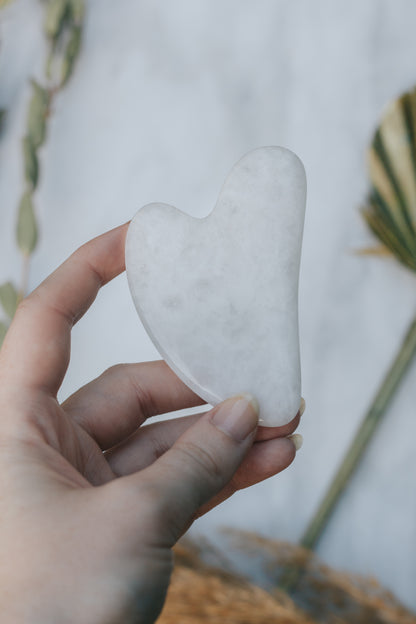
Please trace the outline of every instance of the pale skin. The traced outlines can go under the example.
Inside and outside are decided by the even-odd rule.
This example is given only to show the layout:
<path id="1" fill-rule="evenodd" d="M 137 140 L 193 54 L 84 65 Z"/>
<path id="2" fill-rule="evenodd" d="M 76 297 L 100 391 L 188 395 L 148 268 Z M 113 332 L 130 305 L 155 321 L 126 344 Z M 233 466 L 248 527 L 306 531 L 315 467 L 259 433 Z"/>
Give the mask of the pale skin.
<path id="1" fill-rule="evenodd" d="M 294 460 L 296 449 L 290 437 L 299 423 L 300 413 L 290 424 L 279 428 L 258 427 L 258 413 L 249 397 L 233 397 L 205 413 L 148 424 L 152 416 L 204 404 L 162 361 L 120 365 L 111 368 L 59 405 L 57 395 L 69 362 L 71 329 L 92 304 L 100 287 L 124 271 L 124 246 L 127 224 L 96 238 L 79 249 L 20 304 L 0 354 L 0 611 L 3 624 L 118 624 L 155 622 L 163 605 L 172 569 L 172 547 L 195 519 L 239 490 L 279 473 Z"/>

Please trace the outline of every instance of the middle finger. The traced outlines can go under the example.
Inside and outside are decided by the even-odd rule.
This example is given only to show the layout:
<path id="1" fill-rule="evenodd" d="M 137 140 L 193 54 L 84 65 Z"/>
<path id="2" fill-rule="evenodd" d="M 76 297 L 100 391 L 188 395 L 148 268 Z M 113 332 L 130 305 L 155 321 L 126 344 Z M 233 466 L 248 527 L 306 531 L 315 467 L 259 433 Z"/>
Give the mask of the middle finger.
<path id="1" fill-rule="evenodd" d="M 105 371 L 102 375 L 79 390 L 65 401 L 61 407 L 86 431 L 91 435 L 103 450 L 113 447 L 133 434 L 146 419 L 152 416 L 182 409 L 203 405 L 205 402 L 186 386 L 167 365 L 163 360 L 143 363 L 117 365 Z"/>

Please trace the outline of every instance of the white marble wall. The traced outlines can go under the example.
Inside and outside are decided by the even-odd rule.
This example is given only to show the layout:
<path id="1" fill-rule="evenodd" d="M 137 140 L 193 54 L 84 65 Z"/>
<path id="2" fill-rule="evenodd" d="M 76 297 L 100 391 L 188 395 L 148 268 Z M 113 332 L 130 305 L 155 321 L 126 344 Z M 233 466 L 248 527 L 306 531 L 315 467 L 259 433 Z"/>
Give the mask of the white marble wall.
<path id="1" fill-rule="evenodd" d="M 248 528 L 276 538 L 296 540 L 306 525 L 383 375 L 416 308 L 415 277 L 391 260 L 358 257 L 354 251 L 373 242 L 358 213 L 366 192 L 365 149 L 378 118 L 389 99 L 416 83 L 416 4 L 410 0 L 374 0 L 347 2 L 340 0 L 142 0 L 89 0 L 84 45 L 77 70 L 65 91 L 57 99 L 46 146 L 42 149 L 42 177 L 36 200 L 41 226 L 41 243 L 33 259 L 30 282 L 32 288 L 81 242 L 131 217 L 139 206 L 151 201 L 169 202 L 197 216 L 209 213 L 228 168 L 247 150 L 263 144 L 282 144 L 296 151 L 306 164 L 309 188 L 300 291 L 303 385 L 307 408 L 300 430 L 306 440 L 293 466 L 285 473 L 237 495 L 197 523 L 192 531 L 210 534 L 220 525 Z M 318 550 L 326 562 L 348 570 L 375 575 L 409 605 L 416 609 L 416 475 L 414 389 L 416 370 L 413 365 L 361 467 L 332 520 Z M 20 266 L 13 239 L 15 212 L 23 178 L 20 148 L 30 75 L 41 75 L 44 53 L 39 0 L 17 0 L 0 14 L 0 104 L 10 111 L 0 145 L 0 280 L 19 277 Z M 73 356 L 63 396 L 116 362 L 154 359 L 158 356 L 137 319 L 123 275 L 102 291 L 92 309 L 74 331 Z"/>

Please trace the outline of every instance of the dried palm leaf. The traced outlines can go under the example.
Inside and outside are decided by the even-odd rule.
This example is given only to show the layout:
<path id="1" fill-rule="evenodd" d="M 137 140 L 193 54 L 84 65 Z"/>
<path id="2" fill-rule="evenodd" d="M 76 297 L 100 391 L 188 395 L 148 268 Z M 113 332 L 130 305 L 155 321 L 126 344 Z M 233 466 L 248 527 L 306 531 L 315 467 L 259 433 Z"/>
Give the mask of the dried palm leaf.
<path id="1" fill-rule="evenodd" d="M 374 135 L 369 151 L 369 171 L 371 186 L 367 203 L 362 212 L 365 220 L 386 250 L 392 254 L 404 265 L 412 271 L 416 271 L 416 87 L 400 97 L 389 106 Z M 321 536 L 343 491 L 357 467 L 362 456 L 416 352 L 416 317 L 408 329 L 398 353 L 384 379 L 358 430 L 354 439 L 348 450 L 319 507 L 307 528 L 301 541 L 302 546 L 313 549 Z M 299 578 L 293 569 L 286 587 L 293 589 Z"/>
<path id="2" fill-rule="evenodd" d="M 391 104 L 375 134 L 368 155 L 370 180 L 372 185 L 367 204 L 362 213 L 370 228 L 381 241 L 396 257 L 400 262 L 416 272 L 416 88 Z"/>

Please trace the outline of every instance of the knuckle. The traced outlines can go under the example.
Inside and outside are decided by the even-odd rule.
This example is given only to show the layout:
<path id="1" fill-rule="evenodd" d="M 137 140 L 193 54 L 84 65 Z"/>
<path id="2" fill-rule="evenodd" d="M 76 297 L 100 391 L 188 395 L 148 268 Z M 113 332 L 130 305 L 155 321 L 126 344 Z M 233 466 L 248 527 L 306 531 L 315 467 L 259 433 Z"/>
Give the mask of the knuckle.
<path id="1" fill-rule="evenodd" d="M 36 294 L 32 293 L 20 301 L 17 307 L 16 311 L 16 315 L 21 315 L 26 314 L 32 309 L 35 296 L 35 295 Z"/>
<path id="2" fill-rule="evenodd" d="M 182 457 L 183 461 L 194 466 L 197 465 L 204 477 L 215 482 L 222 480 L 223 475 L 223 471 L 219 461 L 215 458 L 211 452 L 190 441 L 183 441 L 176 444 L 175 448 L 177 452 Z"/>
<path id="3" fill-rule="evenodd" d="M 140 365 L 134 365 L 126 363 L 120 363 L 107 368 L 102 375 L 105 378 L 121 379 L 131 389 L 136 401 L 138 407 L 138 411 L 145 420 L 150 417 L 158 413 L 158 409 L 156 401 L 146 383 L 146 378 L 141 379 L 141 369 Z"/>
<path id="4" fill-rule="evenodd" d="M 147 388 L 145 384 L 140 382 L 138 378 L 130 372 L 129 381 L 134 391 L 139 410 L 145 420 L 154 415 L 158 413 L 157 406 L 150 390 Z"/>
<path id="5" fill-rule="evenodd" d="M 171 447 L 170 440 L 165 439 L 156 433 L 149 436 L 149 446 L 152 450 L 152 454 L 155 461 L 156 460 L 163 456 Z M 152 426 L 150 424 L 149 428 Z"/>
<path id="6" fill-rule="evenodd" d="M 118 363 L 118 364 L 113 365 L 106 369 L 102 374 L 103 377 L 124 376 L 125 372 L 126 372 L 127 364 L 122 363 Z"/>
<path id="7" fill-rule="evenodd" d="M 60 306 L 59 302 L 54 300 L 50 295 L 45 284 L 40 284 L 34 291 L 20 301 L 17 307 L 16 316 L 28 316 L 28 317 L 41 314 L 45 312 L 51 313 L 56 317 L 60 317 L 65 320 L 68 325 L 72 326 L 78 318 L 78 315 L 73 311 Z"/>

